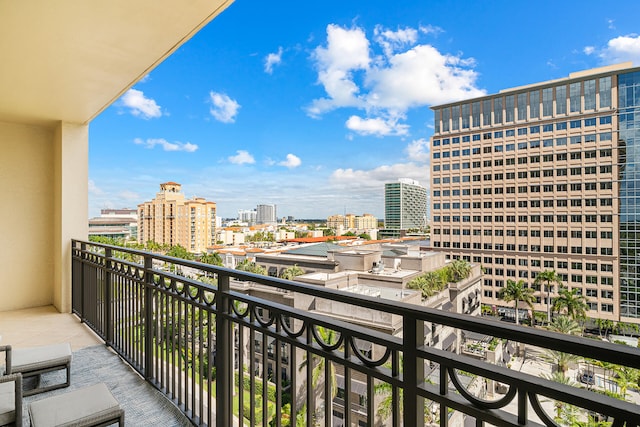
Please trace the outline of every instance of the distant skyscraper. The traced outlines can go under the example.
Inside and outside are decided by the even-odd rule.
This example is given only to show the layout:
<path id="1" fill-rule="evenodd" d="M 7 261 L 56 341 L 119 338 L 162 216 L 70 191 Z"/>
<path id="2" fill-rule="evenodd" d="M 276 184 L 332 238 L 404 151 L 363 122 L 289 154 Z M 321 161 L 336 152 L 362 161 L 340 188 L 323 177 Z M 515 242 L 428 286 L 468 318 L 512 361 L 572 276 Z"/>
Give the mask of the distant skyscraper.
<path id="1" fill-rule="evenodd" d="M 506 305 L 499 295 L 508 280 L 522 280 L 536 291 L 535 310 L 546 311 L 557 293 L 557 285 L 548 293 L 545 287 L 534 283 L 537 275 L 546 270 L 555 270 L 565 286 L 586 298 L 588 317 L 638 323 L 640 319 L 640 269 L 638 265 L 640 241 L 640 70 L 628 63 L 573 73 L 568 77 L 505 90 L 479 98 L 433 107 L 435 122 L 432 144 L 432 243 L 437 250 L 484 265 L 483 302 L 492 305 Z"/>
<path id="2" fill-rule="evenodd" d="M 272 204 L 268 205 L 266 204 L 262 204 L 257 206 L 257 213 L 256 224 L 277 224 L 276 205 Z"/>
<path id="3" fill-rule="evenodd" d="M 238 213 L 238 221 L 246 223 L 251 226 L 251 225 L 255 225 L 257 220 L 257 211 L 255 210 L 239 210 Z"/>
<path id="4" fill-rule="evenodd" d="M 160 183 L 160 191 L 153 200 L 138 205 L 138 242 L 143 243 L 150 241 L 160 244 L 180 245 L 192 253 L 205 252 L 208 246 L 215 244 L 216 226 L 216 204 L 201 198 L 186 199 L 181 191 L 181 185 L 174 182 Z"/>
<path id="5" fill-rule="evenodd" d="M 405 230 L 424 227 L 426 226 L 427 203 L 427 189 L 414 180 L 408 179 L 399 179 L 397 182 L 385 184 L 385 228 L 395 230 Z"/>

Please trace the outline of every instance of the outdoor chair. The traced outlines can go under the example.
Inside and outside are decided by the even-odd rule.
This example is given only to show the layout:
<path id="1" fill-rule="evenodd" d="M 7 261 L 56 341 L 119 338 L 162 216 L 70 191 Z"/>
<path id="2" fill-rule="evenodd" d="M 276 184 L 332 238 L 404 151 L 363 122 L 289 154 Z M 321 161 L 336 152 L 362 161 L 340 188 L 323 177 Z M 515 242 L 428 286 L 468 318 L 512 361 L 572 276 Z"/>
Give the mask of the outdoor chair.
<path id="1" fill-rule="evenodd" d="M 23 396 L 28 396 L 60 388 L 67 387 L 70 385 L 70 366 L 72 358 L 71 346 L 67 343 L 66 343 L 27 348 L 17 349 L 12 349 L 8 345 L 6 369 L 6 374 L 21 373 L 23 378 L 23 383 L 27 386 L 27 380 L 32 377 L 36 378 L 35 386 L 23 391 Z M 64 382 L 45 386 L 41 386 L 41 378 L 42 374 L 59 370 L 65 370 L 66 378 Z"/>
<path id="2" fill-rule="evenodd" d="M 0 375 L 0 426 L 10 425 L 14 425 L 17 427 L 22 427 L 22 381 L 21 374 L 12 374 L 10 375 Z"/>

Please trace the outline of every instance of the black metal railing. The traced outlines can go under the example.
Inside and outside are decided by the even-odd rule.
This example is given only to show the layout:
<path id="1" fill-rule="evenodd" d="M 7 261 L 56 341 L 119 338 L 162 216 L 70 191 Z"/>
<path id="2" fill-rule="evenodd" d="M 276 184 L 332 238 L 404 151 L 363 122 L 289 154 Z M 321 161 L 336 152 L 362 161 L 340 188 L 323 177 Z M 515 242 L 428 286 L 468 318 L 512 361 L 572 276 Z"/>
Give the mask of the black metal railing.
<path id="1" fill-rule="evenodd" d="M 73 311 L 143 376 L 177 405 L 195 424 L 221 427 L 251 425 L 273 426 L 316 425 L 329 425 L 338 418 L 345 425 L 368 425 L 416 426 L 428 423 L 444 425 L 471 421 L 477 425 L 555 425 L 570 408 L 576 420 L 585 421 L 586 413 L 612 421 L 614 425 L 640 425 L 640 402 L 626 401 L 598 392 L 597 387 L 582 388 L 576 385 L 561 384 L 532 373 L 521 372 L 461 354 L 459 341 L 450 351 L 428 345 L 440 341 L 429 337 L 434 325 L 474 332 L 531 346 L 636 369 L 640 368 L 640 349 L 443 311 L 275 278 L 134 250 L 74 240 L 72 244 L 73 272 Z M 329 300 L 352 306 L 354 311 L 375 310 L 401 317 L 401 325 L 391 334 L 387 325 L 349 323 L 315 309 L 319 300 Z M 498 383 L 505 389 L 503 394 L 487 394 L 487 383 Z M 264 289 L 288 291 L 268 293 Z M 340 377 L 340 390 L 335 377 Z M 358 411 L 343 410 L 358 407 Z"/>

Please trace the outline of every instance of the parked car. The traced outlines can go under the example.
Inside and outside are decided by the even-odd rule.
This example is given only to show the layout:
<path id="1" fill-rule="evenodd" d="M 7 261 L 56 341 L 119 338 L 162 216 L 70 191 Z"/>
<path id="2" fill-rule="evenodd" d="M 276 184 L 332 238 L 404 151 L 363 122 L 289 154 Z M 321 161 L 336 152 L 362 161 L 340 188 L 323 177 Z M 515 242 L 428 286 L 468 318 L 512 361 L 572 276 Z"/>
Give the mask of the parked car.
<path id="1" fill-rule="evenodd" d="M 578 380 L 582 383 L 589 385 L 594 385 L 595 383 L 595 379 L 593 373 L 587 372 L 582 372 L 584 373 L 580 374 Z"/>

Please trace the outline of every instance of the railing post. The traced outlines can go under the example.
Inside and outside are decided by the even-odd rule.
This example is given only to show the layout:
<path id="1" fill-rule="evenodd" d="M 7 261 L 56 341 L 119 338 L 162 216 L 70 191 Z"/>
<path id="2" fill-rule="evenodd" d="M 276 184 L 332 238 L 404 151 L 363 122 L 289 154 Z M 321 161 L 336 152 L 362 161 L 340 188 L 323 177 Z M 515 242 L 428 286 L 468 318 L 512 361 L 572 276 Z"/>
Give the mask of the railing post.
<path id="1" fill-rule="evenodd" d="M 114 337 L 111 299 L 112 293 L 112 278 L 111 269 L 112 249 L 106 247 L 105 252 L 105 277 L 104 300 L 106 340 L 107 345 L 111 346 L 113 343 L 113 335 Z"/>
<path id="2" fill-rule="evenodd" d="M 231 330 L 231 323 L 228 317 L 230 308 L 229 303 L 230 279 L 228 275 L 218 275 L 218 291 L 216 299 L 216 360 L 215 364 L 216 368 L 216 427 L 227 427 L 232 425 L 232 407 L 233 367 L 231 364 L 231 352 L 234 351 Z"/>
<path id="3" fill-rule="evenodd" d="M 143 311 L 144 319 L 144 346 L 144 370 L 145 378 L 149 381 L 151 381 L 153 374 L 153 358 L 154 354 L 153 339 L 153 275 L 152 271 L 153 265 L 153 258 L 149 255 L 145 255 L 144 260 L 144 307 Z"/>
<path id="4" fill-rule="evenodd" d="M 411 427 L 420 425 L 424 425 L 424 398 L 418 395 L 418 387 L 424 383 L 425 374 L 424 361 L 418 357 L 418 348 L 424 346 L 424 322 L 406 313 L 403 317 L 404 341 L 403 357 L 404 371 L 403 375 L 404 389 L 403 397 L 404 417 L 404 426 Z"/>
<path id="5" fill-rule="evenodd" d="M 86 318 L 85 303 L 85 274 L 86 266 L 84 262 L 81 263 L 80 284 L 79 288 L 80 290 L 80 302 L 81 318 L 83 322 Z M 81 251 L 81 258 L 84 260 L 86 256 L 85 252 L 86 250 L 86 243 L 81 243 L 80 247 Z"/>

